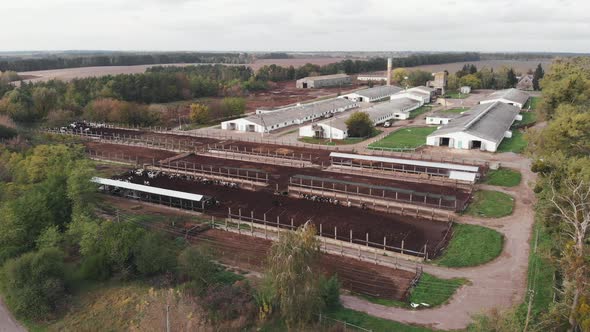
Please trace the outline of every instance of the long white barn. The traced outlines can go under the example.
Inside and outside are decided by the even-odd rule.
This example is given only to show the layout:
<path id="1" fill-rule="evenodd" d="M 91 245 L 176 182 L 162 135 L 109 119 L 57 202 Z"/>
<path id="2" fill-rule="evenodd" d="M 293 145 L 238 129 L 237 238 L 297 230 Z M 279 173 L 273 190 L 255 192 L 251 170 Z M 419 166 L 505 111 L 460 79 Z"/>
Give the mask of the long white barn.
<path id="1" fill-rule="evenodd" d="M 358 103 L 353 101 L 339 98 L 335 98 L 322 101 L 286 107 L 274 110 L 264 111 L 257 111 L 257 114 L 243 118 L 225 121 L 221 123 L 221 128 L 225 130 L 265 133 L 293 125 L 297 125 L 320 118 L 325 117 L 351 109 L 358 107 Z"/>
<path id="2" fill-rule="evenodd" d="M 427 145 L 436 146 L 446 146 L 458 149 L 477 149 L 485 151 L 495 152 L 503 139 L 512 137 L 510 128 L 515 121 L 522 119 L 519 107 L 499 102 L 495 102 L 490 104 L 481 104 L 476 106 L 469 111 L 462 114 L 437 130 L 427 137 Z"/>

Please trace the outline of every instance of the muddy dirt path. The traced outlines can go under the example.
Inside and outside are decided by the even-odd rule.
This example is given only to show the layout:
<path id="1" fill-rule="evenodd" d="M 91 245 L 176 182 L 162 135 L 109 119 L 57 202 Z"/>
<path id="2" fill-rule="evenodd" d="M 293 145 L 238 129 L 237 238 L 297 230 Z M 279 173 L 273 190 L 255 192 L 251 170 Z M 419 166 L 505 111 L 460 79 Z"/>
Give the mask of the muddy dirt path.
<path id="1" fill-rule="evenodd" d="M 486 154 L 477 157 L 485 158 L 491 162 L 500 162 L 502 165 L 520 170 L 524 178 L 519 186 L 514 188 L 493 188 L 510 194 L 517 199 L 513 215 L 497 219 L 485 219 L 463 216 L 457 222 L 486 226 L 501 232 L 505 237 L 504 249 L 501 255 L 490 263 L 475 267 L 453 269 L 429 265 L 424 265 L 424 271 L 442 278 L 464 277 L 472 283 L 459 289 L 448 304 L 437 308 L 422 310 L 415 310 L 387 307 L 371 303 L 352 296 L 342 296 L 343 303 L 346 307 L 379 317 L 409 324 L 423 325 L 437 329 L 463 329 L 468 326 L 473 315 L 495 308 L 507 308 L 524 300 L 531 235 L 534 219 L 533 206 L 535 199 L 532 189 L 537 176 L 530 171 L 530 161 L 524 157 L 512 154 L 492 155 Z"/>

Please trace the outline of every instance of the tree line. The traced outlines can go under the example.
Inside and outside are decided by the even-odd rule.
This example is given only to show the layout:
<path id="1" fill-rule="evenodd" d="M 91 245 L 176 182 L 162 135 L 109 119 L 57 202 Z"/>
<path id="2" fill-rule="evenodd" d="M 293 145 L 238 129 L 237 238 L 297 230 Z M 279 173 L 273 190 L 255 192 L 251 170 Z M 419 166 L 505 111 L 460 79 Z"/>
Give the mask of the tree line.
<path id="1" fill-rule="evenodd" d="M 98 66 L 121 66 L 155 64 L 196 63 L 216 63 L 239 64 L 246 63 L 249 59 L 248 54 L 229 53 L 171 52 L 167 53 L 135 53 L 113 54 L 87 55 L 82 56 L 70 55 L 48 55 L 41 58 L 19 57 L 0 57 L 0 71 L 14 71 L 18 72 L 31 71 Z"/>
<path id="2" fill-rule="evenodd" d="M 339 62 L 321 66 L 319 65 L 309 64 L 296 68 L 292 66 L 288 67 L 273 65 L 262 66 L 257 73 L 257 77 L 261 80 L 268 80 L 276 82 L 298 79 L 303 77 L 319 75 L 338 74 L 336 73 L 356 74 L 366 72 L 387 70 L 387 58 L 374 58 L 366 60 L 355 60 L 347 59 Z M 392 63 L 393 67 L 412 67 L 429 64 L 437 64 L 470 61 L 477 61 L 481 58 L 478 53 L 435 53 L 433 54 L 417 54 L 404 57 L 393 58 Z"/>

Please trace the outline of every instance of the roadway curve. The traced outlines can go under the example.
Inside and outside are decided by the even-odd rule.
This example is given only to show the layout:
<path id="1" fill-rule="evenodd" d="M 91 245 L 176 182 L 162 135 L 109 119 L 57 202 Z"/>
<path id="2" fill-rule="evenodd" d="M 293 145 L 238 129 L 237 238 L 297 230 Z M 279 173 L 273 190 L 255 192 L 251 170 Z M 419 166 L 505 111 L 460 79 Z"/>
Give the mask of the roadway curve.
<path id="1" fill-rule="evenodd" d="M 529 246 L 534 218 L 533 206 L 535 198 L 532 188 L 537 177 L 530 170 L 530 161 L 522 156 L 511 154 L 488 154 L 471 151 L 469 157 L 477 157 L 492 162 L 498 162 L 507 167 L 517 169 L 522 173 L 523 179 L 519 187 L 507 188 L 480 186 L 484 189 L 492 189 L 507 193 L 515 198 L 515 208 L 512 215 L 497 219 L 486 219 L 467 216 L 460 217 L 458 222 L 485 226 L 501 232 L 506 237 L 502 254 L 491 262 L 477 267 L 461 268 L 448 268 L 430 265 L 424 265 L 424 271 L 442 278 L 450 278 L 461 277 L 469 279 L 471 283 L 460 288 L 447 304 L 433 309 L 414 310 L 384 306 L 371 303 L 353 296 L 342 296 L 342 301 L 345 307 L 367 313 L 371 315 L 408 324 L 427 326 L 431 328 L 449 330 L 466 328 L 472 321 L 472 316 L 496 308 L 507 308 L 523 301 L 526 290 Z"/>

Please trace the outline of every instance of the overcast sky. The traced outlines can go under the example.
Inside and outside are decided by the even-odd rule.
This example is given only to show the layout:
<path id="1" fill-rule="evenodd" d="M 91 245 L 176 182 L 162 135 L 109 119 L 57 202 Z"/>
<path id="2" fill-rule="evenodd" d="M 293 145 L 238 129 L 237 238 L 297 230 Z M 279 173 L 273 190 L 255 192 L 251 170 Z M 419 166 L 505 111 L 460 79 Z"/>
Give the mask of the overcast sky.
<path id="1" fill-rule="evenodd" d="M 340 0 L 43 0 L 0 0 L 0 51 L 31 50 L 232 50 L 255 51 L 387 51 L 415 50 L 454 51 L 523 51 L 590 52 L 590 0 Z"/>

